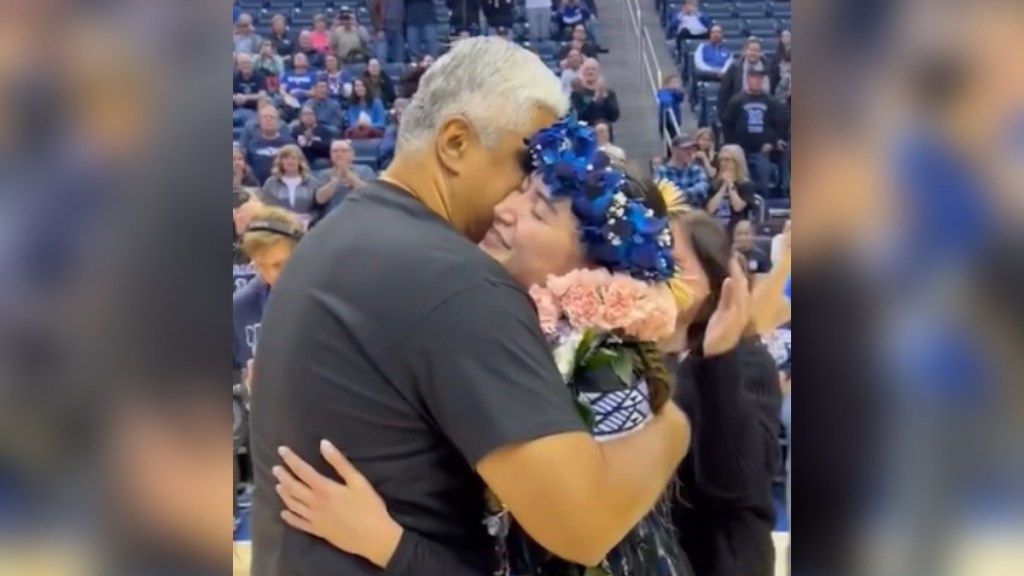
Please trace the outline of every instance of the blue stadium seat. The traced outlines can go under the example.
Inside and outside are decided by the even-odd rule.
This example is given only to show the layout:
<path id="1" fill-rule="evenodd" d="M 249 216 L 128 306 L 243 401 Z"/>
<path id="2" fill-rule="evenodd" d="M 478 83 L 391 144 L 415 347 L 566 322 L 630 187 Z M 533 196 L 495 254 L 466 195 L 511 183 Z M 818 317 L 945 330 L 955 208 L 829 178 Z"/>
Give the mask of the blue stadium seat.
<path id="1" fill-rule="evenodd" d="M 274 10 L 289 10 L 294 8 L 298 4 L 297 0 L 270 0 L 267 4 L 269 9 Z"/>
<path id="2" fill-rule="evenodd" d="M 380 144 L 380 139 L 358 139 L 352 141 L 355 162 L 365 165 L 377 170 L 378 166 L 378 152 Z"/>
<path id="3" fill-rule="evenodd" d="M 736 13 L 739 16 L 745 18 L 751 18 L 764 17 L 768 15 L 768 11 L 766 5 L 762 2 L 740 2 L 735 5 Z"/>
<path id="4" fill-rule="evenodd" d="M 731 52 L 735 54 L 741 51 L 746 38 L 740 37 L 735 37 L 733 38 L 727 38 L 723 40 L 723 46 Z"/>
<path id="5" fill-rule="evenodd" d="M 404 73 L 405 67 L 404 63 L 388 63 L 383 65 L 383 70 L 387 75 L 393 79 L 397 79 L 401 77 Z"/>
<path id="6" fill-rule="evenodd" d="M 777 24 L 775 20 L 770 18 L 758 18 L 756 19 L 750 19 L 746 21 L 745 29 L 747 34 L 751 36 L 757 36 L 763 38 L 774 36 L 777 32 Z"/>
<path id="7" fill-rule="evenodd" d="M 239 0 L 238 4 L 240 9 L 244 13 L 249 13 L 256 12 L 262 9 L 264 5 L 263 0 Z"/>
<path id="8" fill-rule="evenodd" d="M 726 4 L 717 5 L 713 4 L 709 4 L 701 7 L 701 9 L 705 14 L 707 16 L 713 20 L 718 19 L 726 19 L 735 17 L 735 13 L 731 4 Z"/>
<path id="9" fill-rule="evenodd" d="M 792 12 L 792 8 L 790 3 L 786 3 L 784 4 L 775 4 L 770 7 L 770 11 L 772 15 L 776 17 L 780 17 L 791 18 Z"/>
<path id="10" fill-rule="evenodd" d="M 729 18 L 731 19 L 714 20 L 712 23 L 721 27 L 724 35 L 726 38 L 743 36 L 743 21 L 737 18 Z"/>

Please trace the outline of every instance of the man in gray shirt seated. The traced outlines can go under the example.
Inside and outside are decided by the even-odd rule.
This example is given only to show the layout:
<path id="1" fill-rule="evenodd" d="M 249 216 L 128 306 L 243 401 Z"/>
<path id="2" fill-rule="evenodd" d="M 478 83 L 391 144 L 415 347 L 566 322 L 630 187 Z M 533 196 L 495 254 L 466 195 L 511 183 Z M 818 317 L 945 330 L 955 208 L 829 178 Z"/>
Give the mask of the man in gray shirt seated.
<path id="1" fill-rule="evenodd" d="M 321 173 L 321 178 L 325 183 L 315 191 L 315 203 L 322 208 L 323 217 L 340 204 L 349 193 L 364 186 L 377 178 L 374 170 L 364 165 L 354 163 L 354 150 L 350 140 L 334 140 L 331 145 L 330 152 L 332 168 Z"/>

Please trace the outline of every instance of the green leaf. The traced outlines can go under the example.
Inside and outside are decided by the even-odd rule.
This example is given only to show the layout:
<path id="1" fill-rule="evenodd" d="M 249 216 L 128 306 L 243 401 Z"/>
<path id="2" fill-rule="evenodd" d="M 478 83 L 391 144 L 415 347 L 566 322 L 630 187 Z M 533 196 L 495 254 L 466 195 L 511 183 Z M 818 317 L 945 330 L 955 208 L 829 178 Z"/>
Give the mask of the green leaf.
<path id="1" fill-rule="evenodd" d="M 602 347 L 594 352 L 583 367 L 588 371 L 595 371 L 614 362 L 617 355 L 617 353 Z"/>
<path id="2" fill-rule="evenodd" d="M 625 385 L 630 385 L 633 380 L 633 362 L 631 356 L 623 352 L 616 353 L 611 363 L 612 368 Z"/>
<path id="3" fill-rule="evenodd" d="M 591 354 L 593 350 L 594 342 L 596 336 L 594 332 L 590 330 L 584 331 L 584 333 L 576 351 L 574 366 L 578 367 L 584 364 Z"/>

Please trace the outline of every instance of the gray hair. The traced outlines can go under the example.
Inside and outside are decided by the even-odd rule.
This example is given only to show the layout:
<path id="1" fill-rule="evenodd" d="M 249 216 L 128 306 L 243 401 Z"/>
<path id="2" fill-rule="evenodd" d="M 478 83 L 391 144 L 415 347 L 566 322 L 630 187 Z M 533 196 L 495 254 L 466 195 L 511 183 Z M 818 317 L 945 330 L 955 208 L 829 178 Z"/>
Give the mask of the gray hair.
<path id="1" fill-rule="evenodd" d="M 493 146 L 504 131 L 523 130 L 535 107 L 546 109 L 560 117 L 569 111 L 569 103 L 561 88 L 560 80 L 535 54 L 502 38 L 492 37 L 477 37 L 456 41 L 449 52 L 437 60 L 421 78 L 418 90 L 405 111 L 398 131 L 397 152 L 423 148 L 434 138 L 441 123 L 454 116 L 462 116 L 472 123 L 484 145 Z"/>

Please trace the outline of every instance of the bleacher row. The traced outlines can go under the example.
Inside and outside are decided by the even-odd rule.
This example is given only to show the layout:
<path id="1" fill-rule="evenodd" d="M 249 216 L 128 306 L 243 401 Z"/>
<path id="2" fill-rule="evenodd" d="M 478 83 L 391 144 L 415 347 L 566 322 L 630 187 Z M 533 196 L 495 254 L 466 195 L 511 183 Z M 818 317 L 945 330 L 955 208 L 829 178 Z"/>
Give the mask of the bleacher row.
<path id="1" fill-rule="evenodd" d="M 316 15 L 323 14 L 331 22 L 341 9 L 352 10 L 361 25 L 370 26 L 370 15 L 366 0 L 239 0 L 238 5 L 242 12 L 252 16 L 256 33 L 264 37 L 269 36 L 271 19 L 278 14 L 285 16 L 290 34 L 295 37 L 301 30 L 310 28 Z M 517 0 L 514 13 L 514 24 L 510 31 L 514 41 L 536 52 L 551 69 L 557 71 L 559 63 L 559 55 L 567 43 L 555 40 L 530 43 L 530 29 L 526 16 L 524 0 Z M 438 35 L 441 40 L 441 49 L 443 53 L 459 32 L 450 26 L 451 13 L 444 0 L 434 0 L 438 15 Z M 379 139 L 353 141 L 357 163 L 365 165 L 375 170 L 383 168 L 378 161 Z M 381 63 L 382 70 L 397 87 L 407 68 L 405 63 Z M 343 64 L 344 69 L 357 77 L 365 73 L 366 65 L 361 63 Z M 233 131 L 233 140 L 238 143 L 243 128 L 237 126 Z M 471 33 L 493 33 L 493 30 L 479 30 L 473 26 Z"/>
<path id="2" fill-rule="evenodd" d="M 736 2 L 729 0 L 702 0 L 699 5 L 700 10 L 710 19 L 712 24 L 721 27 L 723 32 L 723 45 L 737 57 L 747 39 L 754 36 L 761 40 L 764 57 L 770 61 L 774 55 L 778 34 L 785 30 L 791 30 L 792 6 L 790 0 L 771 0 L 752 2 Z M 683 0 L 661 0 L 661 20 L 666 43 L 674 57 L 678 72 L 686 85 L 692 87 L 690 91 L 690 106 L 695 113 L 698 126 L 717 128 L 719 82 L 699 81 L 695 78 L 694 51 L 705 40 L 687 39 L 678 44 L 671 26 L 671 16 L 678 11 Z M 760 202 L 761 218 L 759 243 L 765 243 L 765 234 L 774 235 L 780 231 L 781 221 L 789 216 L 789 199 L 767 199 Z"/>

